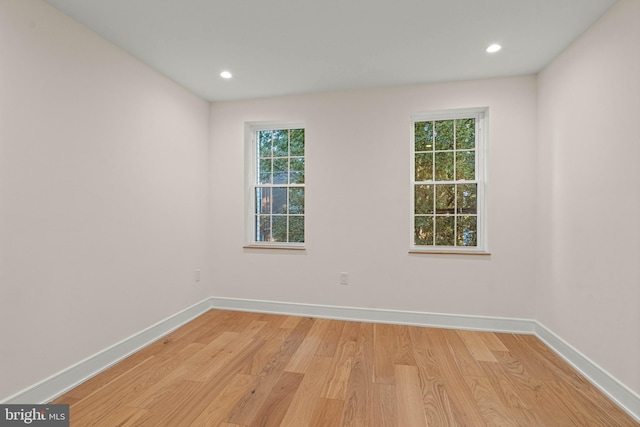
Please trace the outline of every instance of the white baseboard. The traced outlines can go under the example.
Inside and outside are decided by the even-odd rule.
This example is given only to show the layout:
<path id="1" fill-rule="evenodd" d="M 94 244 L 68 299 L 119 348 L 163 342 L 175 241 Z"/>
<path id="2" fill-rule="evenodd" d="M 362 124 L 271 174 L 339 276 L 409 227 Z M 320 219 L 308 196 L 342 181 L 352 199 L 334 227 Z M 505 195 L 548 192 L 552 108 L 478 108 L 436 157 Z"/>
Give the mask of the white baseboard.
<path id="1" fill-rule="evenodd" d="M 539 338 L 549 347 L 573 367 L 635 419 L 640 423 L 640 396 L 630 389 L 617 379 L 568 343 L 539 322 L 535 322 L 535 335 Z"/>
<path id="2" fill-rule="evenodd" d="M 4 404 L 19 403 L 46 403 L 104 370 L 121 360 L 179 327 L 212 308 L 230 310 L 304 316 L 366 322 L 387 323 L 443 328 L 530 334 L 534 334 L 633 417 L 640 422 L 640 396 L 536 320 L 464 315 L 443 314 L 383 309 L 320 305 L 230 298 L 210 297 L 70 367 L 0 402 Z"/>
<path id="3" fill-rule="evenodd" d="M 36 384 L 1 401 L 2 404 L 43 404 L 49 402 L 69 390 L 158 339 L 193 319 L 211 308 L 209 298 L 200 302 L 145 329 L 95 354 Z"/>
<path id="4" fill-rule="evenodd" d="M 212 308 L 243 311 L 327 318 L 343 320 L 411 325 L 457 329 L 534 334 L 535 321 L 523 319 L 446 314 L 354 307 L 318 305 L 257 300 L 210 297 Z"/>

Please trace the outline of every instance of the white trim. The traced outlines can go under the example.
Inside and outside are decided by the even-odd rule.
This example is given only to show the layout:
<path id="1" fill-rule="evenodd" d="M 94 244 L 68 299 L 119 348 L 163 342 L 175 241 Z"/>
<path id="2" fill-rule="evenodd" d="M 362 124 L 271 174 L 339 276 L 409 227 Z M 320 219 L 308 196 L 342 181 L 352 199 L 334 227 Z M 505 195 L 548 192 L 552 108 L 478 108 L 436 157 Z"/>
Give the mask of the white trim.
<path id="1" fill-rule="evenodd" d="M 255 214 L 256 210 L 254 193 L 257 186 L 256 182 L 257 158 L 256 154 L 257 146 L 256 136 L 257 132 L 264 130 L 290 129 L 302 129 L 305 133 L 305 154 L 306 152 L 306 130 L 304 121 L 250 121 L 244 123 L 244 150 L 245 182 L 244 187 L 245 211 L 244 220 L 245 224 L 244 241 L 244 246 L 263 246 L 268 247 L 272 246 L 298 248 L 304 248 L 306 243 L 288 242 L 280 242 L 275 244 L 268 242 L 262 242 L 256 241 L 255 234 Z M 288 184 L 280 184 L 259 185 L 263 187 L 285 187 L 289 188 L 296 187 L 305 188 L 307 183 L 299 184 Z M 306 208 L 304 215 L 305 235 L 306 237 Z M 302 156 L 305 160 L 305 170 L 307 159 L 306 155 Z M 288 158 L 292 157 L 289 152 Z"/>
<path id="2" fill-rule="evenodd" d="M 489 252 L 487 205 L 487 179 L 488 175 L 487 164 L 489 137 L 489 107 L 485 107 L 454 109 L 411 114 L 410 143 L 410 206 L 409 251 L 423 251 L 428 254 L 431 250 L 456 253 L 467 252 Z M 453 120 L 473 117 L 476 123 L 475 160 L 475 179 L 467 181 L 463 180 L 457 181 L 455 175 L 451 181 L 437 181 L 433 179 L 419 182 L 420 184 L 433 185 L 453 184 L 458 185 L 467 183 L 477 185 L 477 210 L 476 214 L 477 226 L 477 247 L 456 246 L 454 241 L 454 246 L 420 245 L 415 245 L 415 188 L 418 182 L 415 181 L 415 123 L 425 121 Z M 454 163 L 456 150 L 452 149 L 439 152 L 454 152 Z M 440 217 L 444 215 L 436 215 L 434 210 L 433 218 Z M 452 216 L 456 218 L 460 215 L 456 213 Z M 435 147 L 432 152 L 436 154 Z M 436 200 L 434 196 L 434 205 Z"/>
<path id="3" fill-rule="evenodd" d="M 587 357 L 578 350 L 540 323 L 536 321 L 534 331 L 536 336 L 599 389 L 630 415 L 640 422 L 640 396 L 625 385 L 616 378 Z"/>
<path id="4" fill-rule="evenodd" d="M 386 323 L 443 328 L 530 334 L 534 334 L 535 321 L 524 319 L 433 313 L 385 309 L 321 305 L 297 303 L 242 299 L 215 297 L 211 297 L 211 307 L 220 309 L 288 315 L 305 316 L 343 320 L 382 323 Z"/>
<path id="5" fill-rule="evenodd" d="M 134 353 L 204 313 L 210 309 L 211 299 L 206 299 L 177 313 L 91 356 L 3 400 L 0 403 L 5 404 L 45 404 Z"/>
<path id="6" fill-rule="evenodd" d="M 4 404 L 19 403 L 46 403 L 146 346 L 212 308 L 229 310 L 316 317 L 355 321 L 400 324 L 430 327 L 527 334 L 535 335 L 636 420 L 640 423 L 640 396 L 564 340 L 537 321 L 529 319 L 447 314 L 371 308 L 335 306 L 217 297 L 210 297 L 126 339 L 121 341 L 70 367 L 0 402 Z"/>

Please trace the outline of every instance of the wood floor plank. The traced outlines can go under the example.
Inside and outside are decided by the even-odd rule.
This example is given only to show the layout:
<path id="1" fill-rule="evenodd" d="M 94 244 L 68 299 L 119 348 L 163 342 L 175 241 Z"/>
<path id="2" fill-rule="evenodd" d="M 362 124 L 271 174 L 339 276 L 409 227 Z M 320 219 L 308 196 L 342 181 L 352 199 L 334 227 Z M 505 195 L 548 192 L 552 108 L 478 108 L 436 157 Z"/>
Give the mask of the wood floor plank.
<path id="1" fill-rule="evenodd" d="M 581 393 L 575 393 L 566 382 L 556 381 L 546 381 L 545 386 L 549 387 L 552 392 L 563 405 L 562 408 L 569 418 L 576 421 L 577 425 L 587 425 L 597 427 L 622 427 L 636 425 L 631 419 L 623 416 L 615 412 L 611 413 L 601 407 L 597 408 L 598 410 L 593 411 L 593 405 L 600 405 L 585 396 Z"/>
<path id="2" fill-rule="evenodd" d="M 388 348 L 394 348 L 395 342 L 392 325 L 382 324 L 374 324 L 374 383 L 395 385 L 395 379 L 394 362 L 395 352 L 390 352 Z"/>
<path id="3" fill-rule="evenodd" d="M 560 408 L 554 398 L 541 380 L 532 378 L 521 362 L 508 352 L 495 352 L 499 362 L 497 367 L 491 364 L 487 364 L 491 369 L 496 370 L 502 384 L 508 384 L 510 396 L 504 396 L 508 399 L 506 405 L 517 410 L 515 413 L 541 421 L 540 423 L 530 424 L 543 426 L 552 425 L 571 426 L 575 425 Z M 506 388 L 502 388 L 503 393 Z"/>
<path id="4" fill-rule="evenodd" d="M 428 426 L 459 426 L 460 422 L 456 419 L 451 401 L 443 382 L 441 373 L 436 360 L 430 350 L 420 349 L 415 349 L 414 353 L 417 366 L 426 418 Z"/>
<path id="5" fill-rule="evenodd" d="M 208 345 L 207 349 L 204 353 L 204 363 L 196 358 L 185 361 L 189 372 L 187 378 L 196 381 L 206 381 L 210 378 L 214 377 L 224 370 L 228 361 L 236 358 L 238 354 L 243 352 L 250 343 L 254 342 L 254 338 L 263 330 L 266 322 L 258 321 L 253 321 L 248 324 L 247 329 L 241 332 L 231 331 L 226 331 Z M 266 344 L 272 335 L 261 333 L 259 340 Z"/>
<path id="6" fill-rule="evenodd" d="M 427 338 L 428 336 L 437 335 L 442 335 L 442 329 L 429 327 L 407 326 L 411 340 L 414 351 L 419 349 L 428 350 L 429 346 Z"/>
<path id="7" fill-rule="evenodd" d="M 71 406 L 75 406 L 84 400 L 90 397 L 99 390 L 103 390 L 109 387 L 115 387 L 111 383 L 117 380 L 124 375 L 131 376 L 133 371 L 138 368 L 144 371 L 146 367 L 145 363 L 153 361 L 152 355 L 140 360 L 135 353 L 134 355 L 130 357 L 85 382 L 56 399 L 53 403 L 65 403 Z"/>
<path id="8" fill-rule="evenodd" d="M 158 378 L 162 377 L 164 372 L 162 366 L 169 362 L 163 361 L 155 363 L 158 359 L 150 356 L 145 362 L 141 363 L 124 375 L 113 381 L 108 383 L 103 387 L 93 392 L 75 403 L 71 408 L 74 414 L 74 421 L 79 418 L 81 422 L 89 422 L 94 419 L 99 419 L 101 414 L 114 412 L 119 408 L 130 404 L 132 396 L 129 392 L 136 391 L 145 390 L 148 385 L 156 382 Z M 63 395 L 59 401 L 66 402 Z M 173 364 L 172 368 L 178 366 Z"/>
<path id="9" fill-rule="evenodd" d="M 454 361 L 461 374 L 468 376 L 483 376 L 484 373 L 475 359 L 456 330 L 443 330 L 442 333 L 447 343 L 447 347 L 450 355 L 449 359 Z"/>
<path id="10" fill-rule="evenodd" d="M 250 425 L 250 427 L 279 427 L 288 410 L 292 400 L 302 381 L 304 374 L 289 372 L 283 372 L 265 401 L 260 408 L 257 414 Z"/>
<path id="11" fill-rule="evenodd" d="M 397 403 L 396 386 L 394 385 L 374 383 L 372 387 L 372 418 L 368 420 L 371 427 L 397 427 L 398 412 Z"/>
<path id="12" fill-rule="evenodd" d="M 98 375 L 90 379 L 66 394 L 70 398 L 83 398 L 87 396 L 110 383 L 153 356 L 164 358 L 171 358 L 188 346 L 194 347 L 194 343 L 189 339 L 193 339 L 194 333 L 204 328 L 211 328 L 205 323 L 210 319 L 214 318 L 219 314 L 207 312 L 181 328 L 165 336 L 137 352 Z"/>
<path id="13" fill-rule="evenodd" d="M 152 404 L 148 407 L 146 415 L 137 422 L 142 425 L 151 425 L 155 426 L 166 425 L 178 425 L 178 423 L 189 425 L 197 416 L 199 412 L 195 412 L 203 392 L 203 383 L 196 381 L 184 380 L 172 386 L 160 399 L 155 399 Z"/>
<path id="14" fill-rule="evenodd" d="M 110 426 L 127 427 L 138 426 L 141 422 L 148 414 L 147 410 L 125 406 L 116 408 L 113 412 L 106 414 L 98 419 L 85 419 L 83 420 L 72 413 L 70 415 L 73 419 L 73 425 L 92 426 Z"/>
<path id="15" fill-rule="evenodd" d="M 516 357 L 511 351 L 507 352 L 494 352 L 495 355 L 500 365 L 518 387 L 520 389 L 530 390 L 534 391 L 538 389 L 542 383 L 538 376 L 534 376 L 529 370 L 531 365 L 523 363 L 520 357 Z M 526 358 L 531 358 L 529 354 Z"/>
<path id="16" fill-rule="evenodd" d="M 554 375 L 552 371 L 545 367 L 541 360 L 540 354 L 531 351 L 530 347 L 526 345 L 526 341 L 518 339 L 518 337 L 514 334 L 504 334 L 501 339 L 508 349 L 510 354 L 520 362 L 526 369 L 530 377 L 540 380 L 546 380 L 553 381 L 557 379 Z"/>
<path id="17" fill-rule="evenodd" d="M 472 331 L 460 330 L 455 331 L 460 337 L 476 362 L 484 361 L 487 362 L 498 362 L 492 352 L 482 339 L 480 333 Z"/>
<path id="18" fill-rule="evenodd" d="M 504 406 L 500 404 L 500 400 L 497 394 L 486 377 L 465 377 L 465 380 L 475 399 L 487 426 L 494 427 L 519 427 L 518 423 L 511 412 L 510 408 Z"/>
<path id="19" fill-rule="evenodd" d="M 233 339 L 237 337 L 238 333 L 234 332 L 225 332 L 203 348 L 196 352 L 192 353 L 183 359 L 180 365 L 171 369 L 158 370 L 155 378 L 151 381 L 130 401 L 130 405 L 139 408 L 146 408 L 153 405 L 155 401 L 162 399 L 163 395 L 170 392 L 178 384 L 185 380 L 202 381 L 206 377 L 203 375 L 198 375 L 193 373 L 204 371 L 211 373 L 210 367 L 213 359 L 219 354 L 224 352 L 225 348 Z M 169 359 L 167 363 L 174 361 L 176 359 Z"/>
<path id="20" fill-rule="evenodd" d="M 515 335 L 516 340 L 523 345 L 529 353 L 538 355 L 537 360 L 541 368 L 546 370 L 550 376 L 556 381 L 568 382 L 584 392 L 595 390 L 589 381 L 543 344 L 537 337 L 529 335 Z M 599 394 L 599 390 L 595 393 Z"/>
<path id="21" fill-rule="evenodd" d="M 346 391 L 346 395 L 342 421 L 341 425 L 347 427 L 368 427 L 372 401 L 373 367 L 373 349 L 374 333 L 372 324 L 361 323 L 357 343 Z"/>
<path id="22" fill-rule="evenodd" d="M 243 332 L 252 324 L 260 324 L 263 328 L 266 321 L 263 318 L 263 314 L 259 313 L 235 311 L 226 311 L 224 318 L 218 320 L 219 328 L 225 331 L 234 332 Z M 270 318 L 272 322 L 283 322 L 286 316 L 275 315 Z"/>
<path id="23" fill-rule="evenodd" d="M 339 344 L 334 357 L 323 389 L 322 396 L 329 399 L 338 399 L 344 401 L 346 396 L 346 391 L 349 378 L 351 372 L 353 357 L 356 350 L 356 342 L 359 326 L 357 322 L 347 322 L 344 326 Z"/>
<path id="24" fill-rule="evenodd" d="M 297 427 L 311 425 L 313 412 L 318 403 L 332 359 L 328 357 L 313 355 L 310 359 L 306 371 L 302 381 L 281 424 L 282 427 Z"/>
<path id="25" fill-rule="evenodd" d="M 211 401 L 215 400 L 235 377 L 243 368 L 264 343 L 264 341 L 258 338 L 253 338 L 241 351 L 237 353 L 233 359 L 228 361 L 226 369 L 217 373 L 215 377 L 211 377 L 202 382 L 192 381 L 189 383 L 200 384 L 200 387 L 192 393 L 190 388 L 188 393 L 184 393 L 180 395 L 180 399 L 185 399 L 186 402 L 180 411 L 175 411 L 159 416 L 157 412 L 152 413 L 152 422 L 143 425 L 163 426 L 161 425 L 171 426 L 188 425 L 194 421 L 205 408 L 209 405 Z M 167 396 L 166 405 L 169 409 L 173 405 Z M 164 409 L 163 405 L 159 403 L 156 406 Z M 185 412 L 184 408 L 188 408 Z"/>
<path id="26" fill-rule="evenodd" d="M 287 316 L 285 320 L 280 326 L 280 328 L 285 329 L 294 329 L 300 321 L 302 319 L 301 317 L 291 316 Z"/>
<path id="27" fill-rule="evenodd" d="M 521 396 L 508 372 L 502 367 L 500 363 L 486 362 L 480 362 L 481 366 L 487 375 L 488 380 L 490 381 L 499 398 L 503 405 L 510 408 L 517 408 L 530 410 L 531 406 L 527 404 L 525 399 Z"/>
<path id="28" fill-rule="evenodd" d="M 323 336 L 318 346 L 315 354 L 319 356 L 333 357 L 337 349 L 340 338 L 342 334 L 342 331 L 346 323 L 338 320 L 328 320 L 328 324 L 326 328 Z"/>
<path id="29" fill-rule="evenodd" d="M 396 385 L 396 390 L 398 413 L 398 425 L 417 427 L 427 426 L 427 422 L 422 399 L 422 393 L 420 387 L 418 368 L 413 365 L 395 365 Z"/>
<path id="30" fill-rule="evenodd" d="M 280 350 L 284 342 L 291 333 L 290 329 L 279 328 L 273 332 L 265 343 L 265 344 L 257 353 L 243 371 L 246 374 L 256 376 L 260 374 L 269 362 Z"/>
<path id="31" fill-rule="evenodd" d="M 261 373 L 255 379 L 247 393 L 242 397 L 230 415 L 227 421 L 234 423 L 245 425 L 249 425 L 253 422 L 261 407 L 268 398 L 273 388 L 278 381 L 290 359 L 296 351 L 306 336 L 313 323 L 313 319 L 303 318 L 292 331 L 284 342 L 279 350 L 266 365 Z"/>
<path id="32" fill-rule="evenodd" d="M 436 361 L 441 373 L 443 383 L 449 397 L 451 404 L 451 409 L 456 420 L 462 425 L 478 427 L 486 425 L 473 396 L 467 386 L 463 376 L 465 372 L 460 368 L 466 366 L 460 363 L 461 358 L 460 354 L 464 354 L 464 360 L 470 359 L 480 369 L 480 367 L 470 355 L 464 346 L 461 339 L 455 335 L 455 331 L 444 331 L 447 333 L 442 336 L 434 336 L 427 338 L 431 343 L 433 350 L 433 356 Z M 453 345 L 447 334 L 454 336 Z"/>
<path id="33" fill-rule="evenodd" d="M 394 348 L 394 356 L 393 363 L 396 364 L 415 366 L 416 364 L 413 355 L 413 348 L 408 326 L 404 325 L 392 325 L 392 330 L 395 337 Z"/>
<path id="34" fill-rule="evenodd" d="M 490 350 L 495 351 L 508 351 L 508 349 L 501 340 L 500 337 L 502 334 L 498 333 L 488 332 L 476 332 L 480 338 Z"/>
<path id="35" fill-rule="evenodd" d="M 251 375 L 238 374 L 232 378 L 228 385 L 223 389 L 218 397 L 211 401 L 190 425 L 192 427 L 218 426 L 227 418 L 230 412 L 244 394 L 246 390 L 254 379 Z"/>
<path id="36" fill-rule="evenodd" d="M 211 324 L 218 324 L 224 321 L 229 316 L 233 314 L 232 312 L 217 310 L 211 310 L 196 319 L 201 321 L 198 327 L 187 335 L 180 338 L 183 339 L 189 339 L 196 342 L 207 344 L 216 338 L 221 333 L 227 330 L 227 328 L 211 328 Z"/>
<path id="37" fill-rule="evenodd" d="M 308 365 L 313 359 L 312 355 L 316 354 L 319 346 L 325 334 L 330 323 L 330 321 L 326 319 L 315 319 L 314 323 L 300 346 L 289 362 L 285 369 L 286 371 L 303 373 L 307 372 Z"/>
<path id="38" fill-rule="evenodd" d="M 54 402 L 70 404 L 71 426 L 199 427 L 204 426 L 241 427 L 259 426 L 380 427 L 453 426 L 628 427 L 640 425 L 534 336 L 415 327 L 218 310 L 211 310 L 60 397 Z"/>
<path id="39" fill-rule="evenodd" d="M 312 417 L 311 427 L 341 427 L 342 411 L 343 411 L 344 401 L 335 399 L 329 399 L 321 397 Z"/>

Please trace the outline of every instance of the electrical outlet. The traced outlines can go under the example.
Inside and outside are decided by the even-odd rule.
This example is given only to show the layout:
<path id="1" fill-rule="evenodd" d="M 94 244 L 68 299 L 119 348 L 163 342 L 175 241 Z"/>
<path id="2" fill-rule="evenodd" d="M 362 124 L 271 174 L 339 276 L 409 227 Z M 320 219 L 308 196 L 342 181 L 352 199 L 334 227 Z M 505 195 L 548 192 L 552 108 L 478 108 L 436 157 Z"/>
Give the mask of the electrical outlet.
<path id="1" fill-rule="evenodd" d="M 339 281 L 340 285 L 348 285 L 348 273 L 346 272 L 341 272 Z"/>
<path id="2" fill-rule="evenodd" d="M 194 282 L 196 283 L 200 282 L 201 278 L 201 271 L 198 267 L 198 269 L 195 269 L 194 274 Z"/>

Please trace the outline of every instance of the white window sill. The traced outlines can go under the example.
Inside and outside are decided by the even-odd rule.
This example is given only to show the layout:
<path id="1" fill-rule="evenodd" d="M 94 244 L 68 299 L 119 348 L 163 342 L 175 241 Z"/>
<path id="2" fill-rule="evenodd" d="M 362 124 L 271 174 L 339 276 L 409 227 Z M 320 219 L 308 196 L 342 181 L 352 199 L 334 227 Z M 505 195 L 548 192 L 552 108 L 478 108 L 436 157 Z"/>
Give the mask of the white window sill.
<path id="1" fill-rule="evenodd" d="M 408 254 L 423 254 L 427 255 L 431 254 L 440 255 L 463 255 L 484 256 L 491 256 L 491 252 L 479 251 L 473 251 L 451 250 L 424 249 L 411 249 Z"/>
<path id="2" fill-rule="evenodd" d="M 306 251 L 306 248 L 303 246 L 298 246 L 276 245 L 257 245 L 247 245 L 243 246 L 243 249 L 247 249 L 254 250 L 252 249 L 265 250 L 277 250 L 300 251 Z"/>

